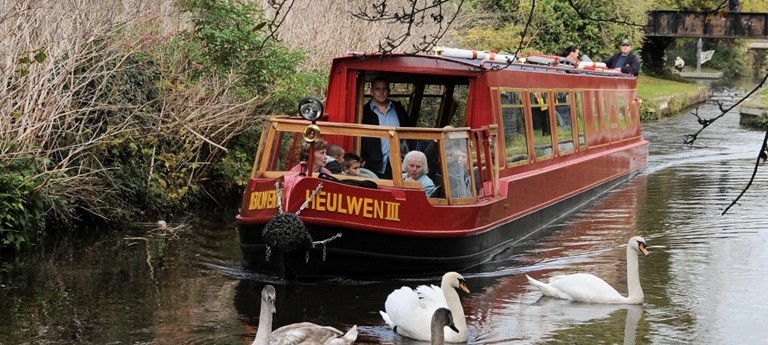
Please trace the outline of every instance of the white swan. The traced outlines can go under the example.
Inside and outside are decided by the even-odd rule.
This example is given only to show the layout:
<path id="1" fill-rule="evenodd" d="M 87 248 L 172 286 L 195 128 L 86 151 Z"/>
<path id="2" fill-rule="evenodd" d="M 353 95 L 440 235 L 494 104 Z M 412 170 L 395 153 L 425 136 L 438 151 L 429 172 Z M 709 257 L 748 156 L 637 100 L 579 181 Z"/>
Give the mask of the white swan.
<path id="1" fill-rule="evenodd" d="M 440 307 L 435 311 L 432 317 L 431 324 L 431 345 L 443 345 L 445 336 L 444 335 L 444 327 L 448 327 L 455 332 L 459 334 L 459 330 L 456 327 L 454 323 L 451 311 L 449 309 Z"/>
<path id="2" fill-rule="evenodd" d="M 581 273 L 552 277 L 547 285 L 526 275 L 529 282 L 536 287 L 546 296 L 576 301 L 592 303 L 631 304 L 643 304 L 644 296 L 640 282 L 638 264 L 638 253 L 648 256 L 646 241 L 638 235 L 629 239 L 626 250 L 627 258 L 627 272 L 628 294 L 626 298 L 603 280 L 593 275 Z"/>
<path id="3" fill-rule="evenodd" d="M 385 308 L 386 312 L 380 311 L 381 316 L 388 325 L 400 335 L 414 339 L 426 341 L 431 341 L 431 320 L 435 310 L 441 307 L 446 307 L 452 312 L 456 326 L 460 332 L 456 333 L 449 330 L 444 331 L 445 341 L 455 343 L 468 341 L 468 333 L 464 311 L 456 289 L 458 287 L 469 294 L 464 278 L 459 273 L 449 272 L 443 275 L 440 289 L 433 285 L 429 286 L 423 285 L 418 287 L 414 290 L 408 287 L 403 287 L 390 293 L 385 302 Z"/>
<path id="4" fill-rule="evenodd" d="M 276 292 L 273 286 L 267 284 L 263 289 L 261 295 L 261 305 L 258 329 L 252 345 L 315 345 L 319 344 L 328 345 L 347 345 L 352 344 L 356 339 L 358 334 L 357 325 L 353 326 L 346 334 L 332 327 L 326 326 L 322 326 L 308 322 L 290 324 L 271 331 L 272 325 L 272 314 L 276 312 L 275 306 Z"/>

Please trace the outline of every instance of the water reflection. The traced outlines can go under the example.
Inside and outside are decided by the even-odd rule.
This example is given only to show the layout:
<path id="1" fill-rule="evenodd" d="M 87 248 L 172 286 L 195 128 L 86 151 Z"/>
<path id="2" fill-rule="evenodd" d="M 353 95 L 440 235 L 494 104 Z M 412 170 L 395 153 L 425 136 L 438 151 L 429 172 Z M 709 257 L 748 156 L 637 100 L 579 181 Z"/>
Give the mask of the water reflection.
<path id="1" fill-rule="evenodd" d="M 568 343 L 577 343 L 581 342 L 585 333 L 590 333 L 602 343 L 610 343 L 632 345 L 636 344 L 638 325 L 642 315 L 642 305 L 620 305 L 579 303 L 546 297 L 542 297 L 535 302 L 525 306 L 525 320 L 518 319 L 517 327 L 510 330 L 510 334 L 528 334 L 532 336 L 524 340 L 531 343 L 536 343 L 551 340 Z M 623 326 L 623 331 L 619 328 Z"/>

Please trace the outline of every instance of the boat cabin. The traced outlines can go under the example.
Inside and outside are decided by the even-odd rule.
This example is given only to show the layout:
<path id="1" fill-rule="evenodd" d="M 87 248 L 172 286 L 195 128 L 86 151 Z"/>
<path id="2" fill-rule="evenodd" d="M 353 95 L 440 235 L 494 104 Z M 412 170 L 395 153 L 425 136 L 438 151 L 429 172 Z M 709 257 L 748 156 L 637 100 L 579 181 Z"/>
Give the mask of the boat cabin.
<path id="1" fill-rule="evenodd" d="M 635 77 L 606 71 L 578 69 L 557 64 L 557 59 L 529 57 L 528 61 L 544 63 L 516 63 L 511 56 L 486 56 L 482 59 L 457 57 L 457 52 L 467 51 L 445 49 L 443 55 L 370 55 L 350 53 L 334 60 L 331 70 L 324 114 L 317 122 L 320 134 L 329 143 L 339 144 L 344 150 L 365 157 L 363 141 L 384 140 L 390 148 L 390 176 L 377 172 L 376 184 L 383 187 L 420 188 L 420 184 L 404 181 L 402 159 L 411 149 L 426 152 L 429 176 L 436 186 L 435 191 L 426 196 L 433 205 L 468 204 L 495 197 L 507 188 L 500 185 L 499 179 L 556 165 L 633 139 L 641 141 L 641 135 Z M 254 177 L 282 175 L 299 162 L 299 150 L 304 141 L 307 122 L 283 117 L 272 117 L 262 142 L 269 150 L 255 166 Z M 363 120 L 364 107 L 368 107 L 373 95 L 371 83 L 375 78 L 384 78 L 390 86 L 389 99 L 400 104 L 408 115 L 398 127 L 365 124 Z M 342 175 L 335 177 L 345 180 L 365 179 Z"/>

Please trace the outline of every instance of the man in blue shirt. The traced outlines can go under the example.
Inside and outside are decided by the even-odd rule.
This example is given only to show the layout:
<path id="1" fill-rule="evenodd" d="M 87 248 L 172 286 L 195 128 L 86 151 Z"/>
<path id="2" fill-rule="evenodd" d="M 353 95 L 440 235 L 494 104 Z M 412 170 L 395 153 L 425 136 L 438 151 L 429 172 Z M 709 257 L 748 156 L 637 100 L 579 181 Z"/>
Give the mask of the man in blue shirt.
<path id="1" fill-rule="evenodd" d="M 639 75 L 640 69 L 640 62 L 638 57 L 631 52 L 631 42 L 628 40 L 623 40 L 620 45 L 620 52 L 603 61 L 607 66 L 607 67 L 621 72 L 635 75 Z"/>
<path id="2" fill-rule="evenodd" d="M 381 77 L 377 77 L 371 83 L 371 90 L 372 99 L 363 106 L 363 112 L 362 123 L 366 124 L 397 127 L 408 125 L 408 116 L 407 112 L 400 102 L 389 100 L 390 86 L 388 81 Z M 375 173 L 381 178 L 388 179 L 392 179 L 392 171 L 389 159 L 390 147 L 388 138 L 364 138 L 361 139 L 361 157 L 366 163 L 365 167 Z"/>

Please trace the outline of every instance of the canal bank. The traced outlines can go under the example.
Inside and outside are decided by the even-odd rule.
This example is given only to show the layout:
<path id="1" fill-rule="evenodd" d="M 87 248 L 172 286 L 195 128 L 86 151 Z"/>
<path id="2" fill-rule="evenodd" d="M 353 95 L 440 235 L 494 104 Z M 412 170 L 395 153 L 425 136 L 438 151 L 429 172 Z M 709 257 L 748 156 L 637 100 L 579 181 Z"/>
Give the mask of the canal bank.
<path id="1" fill-rule="evenodd" d="M 640 113 L 642 121 L 655 120 L 674 114 L 675 114 L 688 107 L 705 102 L 707 98 L 707 86 L 701 84 L 688 82 L 671 80 L 645 76 L 640 76 L 638 82 L 638 95 L 642 102 L 640 108 Z"/>
<path id="2" fill-rule="evenodd" d="M 742 103 L 739 108 L 740 118 L 740 124 L 743 125 L 755 128 L 765 128 L 768 116 L 768 89 L 764 89 L 755 93 Z"/>

